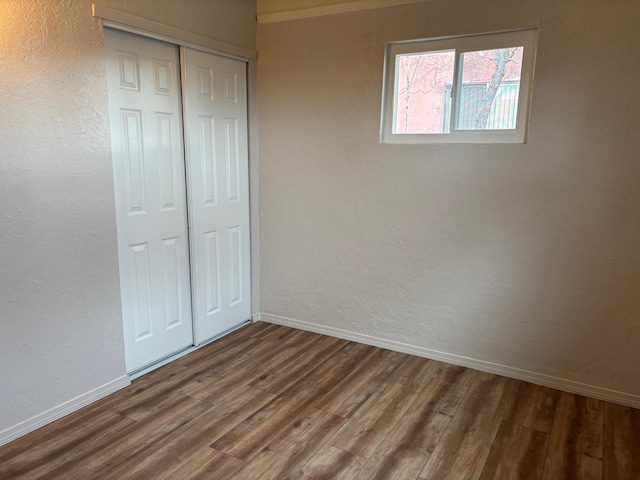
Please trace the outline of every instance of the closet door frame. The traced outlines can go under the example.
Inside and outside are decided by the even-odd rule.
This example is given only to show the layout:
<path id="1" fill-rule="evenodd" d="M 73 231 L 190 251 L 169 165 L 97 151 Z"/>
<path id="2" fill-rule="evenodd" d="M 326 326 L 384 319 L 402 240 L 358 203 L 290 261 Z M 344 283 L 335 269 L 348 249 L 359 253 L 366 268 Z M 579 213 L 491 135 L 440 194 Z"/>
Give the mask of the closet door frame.
<path id="1" fill-rule="evenodd" d="M 242 61 L 246 64 L 247 100 L 247 127 L 248 167 L 249 171 L 248 180 L 250 238 L 249 252 L 250 276 L 251 317 L 246 321 L 215 336 L 198 345 L 194 334 L 194 345 L 176 355 L 158 362 L 142 370 L 128 375 L 133 379 L 162 366 L 234 330 L 259 319 L 259 298 L 258 294 L 259 288 L 259 243 L 258 239 L 259 225 L 258 205 L 254 200 L 258 197 L 257 150 L 252 131 L 256 128 L 256 66 L 257 54 L 255 50 L 228 43 L 209 37 L 201 35 L 123 12 L 111 8 L 92 4 L 92 16 L 99 20 L 101 27 L 106 27 L 169 43 L 180 47 L 180 61 L 182 62 L 182 46 L 219 56 Z M 194 289 L 192 288 L 192 301 Z"/>

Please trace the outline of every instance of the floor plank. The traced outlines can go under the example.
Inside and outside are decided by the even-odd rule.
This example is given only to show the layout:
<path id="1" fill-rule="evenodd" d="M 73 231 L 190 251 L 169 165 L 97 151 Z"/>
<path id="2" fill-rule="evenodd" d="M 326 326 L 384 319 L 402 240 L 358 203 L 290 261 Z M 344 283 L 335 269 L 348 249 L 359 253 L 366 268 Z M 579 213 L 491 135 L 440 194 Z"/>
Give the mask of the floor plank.
<path id="1" fill-rule="evenodd" d="M 159 477 L 158 480 L 174 479 L 187 480 L 227 480 L 235 478 L 242 478 L 237 476 L 239 471 L 247 465 L 244 462 L 210 448 L 205 448 L 192 457 L 177 470 L 168 472 Z M 139 477 L 147 479 L 154 477 Z"/>
<path id="2" fill-rule="evenodd" d="M 553 389 L 532 384 L 526 382 L 518 381 L 514 388 L 514 392 L 509 402 L 504 417 L 505 422 L 512 423 L 550 434 L 552 426 L 559 392 Z"/>
<path id="3" fill-rule="evenodd" d="M 501 422 L 506 405 L 515 385 L 514 380 L 485 373 L 479 373 L 475 381 L 446 431 L 427 462 L 420 475 L 422 479 L 444 478 L 452 480 L 459 479 L 472 480 L 480 477 L 491 446 Z"/>
<path id="4" fill-rule="evenodd" d="M 151 450 L 158 441 L 210 408 L 211 406 L 187 397 L 181 397 L 164 411 L 158 414 L 136 423 L 125 429 L 95 450 L 79 456 L 73 460 L 60 465 L 46 475 L 46 479 L 57 480 L 63 480 L 95 478 L 106 476 L 118 466 L 143 449 Z"/>
<path id="5" fill-rule="evenodd" d="M 321 336 L 318 341 L 309 346 L 302 355 L 296 355 L 291 357 L 288 362 L 282 364 L 278 370 L 263 373 L 257 379 L 250 383 L 251 386 L 279 395 L 286 391 L 299 381 L 301 377 L 308 373 L 317 365 L 325 361 L 332 356 L 336 354 L 349 343 L 348 341 L 326 336 Z"/>
<path id="6" fill-rule="evenodd" d="M 345 424 L 331 440 L 331 445 L 369 459 L 423 390 L 419 387 L 434 375 L 438 364 L 432 361 L 416 357 L 420 362 L 405 357 L 406 361 L 394 372 L 385 388 L 379 388 Z"/>
<path id="7" fill-rule="evenodd" d="M 363 468 L 358 476 L 358 480 L 381 480 L 391 478 L 401 480 L 415 480 L 435 448 L 477 375 L 476 371 L 445 364 L 438 364 L 438 369 L 431 380 L 420 393 L 417 398 Z"/>
<path id="8" fill-rule="evenodd" d="M 527 480 L 537 480 L 541 478 L 550 435 L 543 432 L 515 424 L 503 421 L 494 441 L 480 478 L 482 480 L 508 479 Z"/>
<path id="9" fill-rule="evenodd" d="M 210 445 L 213 448 L 245 461 L 248 461 L 271 442 L 273 438 L 281 435 L 282 433 L 300 428 L 309 412 L 322 412 L 311 407 L 315 396 L 314 390 L 300 388 L 285 395 L 277 398 L 260 409 L 229 432 Z"/>
<path id="10" fill-rule="evenodd" d="M 216 403 L 224 398 L 228 391 L 239 385 L 251 384 L 263 374 L 261 365 L 278 360 L 282 361 L 293 352 L 301 353 L 306 345 L 305 340 L 309 338 L 308 332 L 294 331 L 282 336 L 282 331 L 274 331 L 248 352 L 236 358 L 231 359 L 219 367 L 210 369 L 202 373 L 190 387 L 184 390 L 186 394 L 210 403 Z"/>
<path id="11" fill-rule="evenodd" d="M 207 448 L 209 444 L 216 440 L 263 406 L 271 401 L 276 396 L 248 387 L 244 386 L 225 401 L 212 407 L 179 428 L 156 443 L 150 451 L 144 450 L 130 457 L 127 461 L 123 461 L 104 478 L 104 480 L 124 480 L 142 478 L 156 478 L 179 469 L 186 463 L 193 461 L 191 457 Z"/>
<path id="12" fill-rule="evenodd" d="M 345 376 L 339 379 L 333 388 L 316 397 L 314 404 L 316 408 L 347 418 L 357 411 L 389 376 L 400 366 L 405 355 L 388 350 L 379 349 L 361 361 Z"/>
<path id="13" fill-rule="evenodd" d="M 310 409 L 301 416 L 302 420 L 296 421 L 289 429 L 274 433 L 274 438 L 256 454 L 246 466 L 238 472 L 238 478 L 245 480 L 283 480 L 296 473 L 310 460 L 344 422 L 344 418 L 314 409 Z"/>
<path id="14" fill-rule="evenodd" d="M 542 480 L 555 480 L 559 478 L 582 480 L 598 480 L 602 478 L 603 470 L 603 431 L 604 425 L 603 402 L 585 397 L 562 392 L 559 397 L 552 429 L 548 453 L 545 464 Z"/>
<path id="15" fill-rule="evenodd" d="M 613 404 L 605 403 L 605 412 L 604 451 L 604 480 L 610 480 L 640 478 L 640 410 Z"/>
<path id="16" fill-rule="evenodd" d="M 640 410 L 621 406 L 460 367 L 276 325 L 261 323 L 248 325 L 200 349 L 133 381 L 131 386 L 0 448 L 0 479 L 156 480 L 160 479 L 241 480 L 335 479 L 356 480 L 479 479 L 483 480 L 560 479 L 630 480 L 640 478 Z"/>
<path id="17" fill-rule="evenodd" d="M 293 480 L 349 480 L 355 477 L 366 461 L 366 458 L 361 457 L 340 449 L 330 446 L 325 445 L 306 463 L 302 469 L 287 478 Z"/>
<path id="18" fill-rule="evenodd" d="M 64 434 L 54 436 L 36 444 L 31 448 L 4 460 L 0 464 L 0 478 L 7 479 L 30 478 L 37 478 L 52 470 L 58 466 L 72 461 L 79 456 L 87 454 L 106 443 L 115 435 L 119 435 L 122 430 L 136 423 L 132 420 L 110 412 L 105 412 L 98 415 L 89 422 L 79 424 L 65 430 Z"/>

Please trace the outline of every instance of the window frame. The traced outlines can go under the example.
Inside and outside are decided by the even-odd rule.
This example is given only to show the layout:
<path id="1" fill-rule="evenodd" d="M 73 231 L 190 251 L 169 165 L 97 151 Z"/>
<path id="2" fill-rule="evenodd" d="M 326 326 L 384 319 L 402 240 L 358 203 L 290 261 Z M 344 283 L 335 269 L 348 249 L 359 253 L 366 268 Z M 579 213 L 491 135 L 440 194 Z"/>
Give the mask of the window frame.
<path id="1" fill-rule="evenodd" d="M 398 144 L 501 143 L 526 143 L 529 117 L 537 42 L 537 28 L 470 35 L 392 42 L 385 43 L 385 50 L 382 105 L 380 143 Z M 460 85 L 462 81 L 462 54 L 470 52 L 524 46 L 515 129 L 473 130 L 454 129 L 457 116 Z M 437 52 L 455 49 L 455 54 L 451 104 L 451 124 L 450 133 L 395 134 L 393 128 L 396 123 L 396 111 L 397 87 L 398 83 L 396 62 L 399 55 Z"/>

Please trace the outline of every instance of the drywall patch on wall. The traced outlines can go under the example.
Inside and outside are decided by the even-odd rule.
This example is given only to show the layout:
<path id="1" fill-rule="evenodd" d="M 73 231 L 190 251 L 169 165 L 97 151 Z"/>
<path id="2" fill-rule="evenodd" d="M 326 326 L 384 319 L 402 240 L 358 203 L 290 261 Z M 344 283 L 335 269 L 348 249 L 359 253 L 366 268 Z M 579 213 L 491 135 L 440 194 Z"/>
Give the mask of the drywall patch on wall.
<path id="1" fill-rule="evenodd" d="M 640 362 L 640 297 L 636 294 L 640 279 L 640 165 L 637 161 L 640 99 L 636 94 L 635 65 L 627 59 L 628 46 L 640 41 L 635 19 L 640 18 L 640 3 L 629 1 L 534 0 L 530 2 L 449 0 L 354 14 L 258 25 L 259 69 L 261 233 L 261 308 L 264 312 L 426 349 L 435 350 L 638 396 L 640 383 L 636 367 Z M 485 145 L 398 146 L 378 144 L 383 48 L 386 41 L 540 26 L 528 145 Z"/>

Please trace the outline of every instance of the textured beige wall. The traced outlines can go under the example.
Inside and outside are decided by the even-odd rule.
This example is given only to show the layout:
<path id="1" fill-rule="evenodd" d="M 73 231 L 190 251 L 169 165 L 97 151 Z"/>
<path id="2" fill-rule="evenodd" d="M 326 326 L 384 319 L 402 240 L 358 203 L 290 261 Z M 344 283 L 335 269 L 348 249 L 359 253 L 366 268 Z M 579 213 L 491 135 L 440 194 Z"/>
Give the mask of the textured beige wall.
<path id="1" fill-rule="evenodd" d="M 0 0 L 0 431 L 122 376 L 125 372 L 123 347 L 107 100 L 102 33 L 97 20 L 91 17 L 91 0 Z M 247 0 L 130 1 L 98 0 L 100 4 L 245 47 L 255 49 L 255 2 Z"/>
<path id="2" fill-rule="evenodd" d="M 634 0 L 448 0 L 344 15 L 258 25 L 261 222 L 261 303 L 263 312 L 425 348 L 633 394 L 640 395 L 640 293 L 640 121 L 639 70 L 632 51 L 640 41 L 640 3 Z M 385 41 L 530 27 L 540 25 L 529 140 L 527 145 L 394 146 L 378 144 L 383 51 Z"/>

